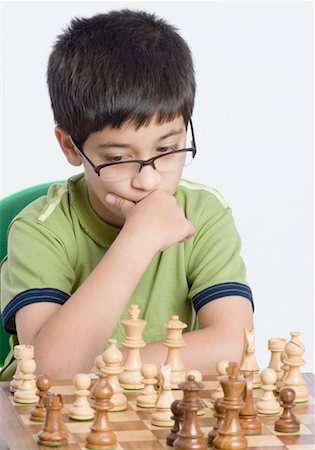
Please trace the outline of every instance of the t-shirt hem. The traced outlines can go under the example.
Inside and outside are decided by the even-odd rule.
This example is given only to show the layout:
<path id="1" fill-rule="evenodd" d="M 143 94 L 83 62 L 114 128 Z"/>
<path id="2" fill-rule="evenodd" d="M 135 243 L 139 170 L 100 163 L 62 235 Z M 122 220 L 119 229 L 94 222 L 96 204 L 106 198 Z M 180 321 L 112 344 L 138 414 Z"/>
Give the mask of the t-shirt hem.
<path id="1" fill-rule="evenodd" d="M 230 296 L 240 296 L 248 299 L 251 303 L 253 311 L 254 313 L 254 304 L 252 292 L 249 286 L 242 283 L 234 282 L 228 282 L 222 283 L 206 288 L 197 294 L 192 298 L 193 305 L 196 313 L 206 304 L 214 300 L 225 297 Z"/>
<path id="2" fill-rule="evenodd" d="M 56 303 L 62 305 L 67 301 L 70 295 L 58 289 L 48 288 L 32 288 L 34 289 L 29 289 L 20 293 L 12 299 L 4 309 L 2 313 L 2 317 L 3 325 L 6 331 L 10 334 L 16 334 L 15 319 L 15 315 L 18 310 L 25 306 L 29 304 L 40 302 L 51 302 Z"/>

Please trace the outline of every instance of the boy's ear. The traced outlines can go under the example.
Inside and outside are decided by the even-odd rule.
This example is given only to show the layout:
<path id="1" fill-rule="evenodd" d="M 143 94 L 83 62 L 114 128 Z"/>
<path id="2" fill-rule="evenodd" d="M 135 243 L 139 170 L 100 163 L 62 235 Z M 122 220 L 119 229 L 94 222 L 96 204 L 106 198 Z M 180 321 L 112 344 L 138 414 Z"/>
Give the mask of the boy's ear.
<path id="1" fill-rule="evenodd" d="M 76 151 L 72 143 L 68 133 L 62 129 L 56 126 L 55 130 L 55 134 L 61 148 L 67 159 L 70 164 L 76 166 L 80 166 L 82 163 L 81 157 L 79 155 Z"/>

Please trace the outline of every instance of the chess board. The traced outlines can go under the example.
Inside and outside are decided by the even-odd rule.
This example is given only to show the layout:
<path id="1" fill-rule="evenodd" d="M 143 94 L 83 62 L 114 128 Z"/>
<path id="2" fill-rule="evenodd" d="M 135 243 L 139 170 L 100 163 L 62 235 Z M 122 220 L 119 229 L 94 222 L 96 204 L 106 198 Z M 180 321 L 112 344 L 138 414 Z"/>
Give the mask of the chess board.
<path id="1" fill-rule="evenodd" d="M 118 440 L 117 450 L 154 450 L 171 448 L 166 445 L 166 436 L 169 432 L 169 428 L 160 428 L 150 424 L 152 410 L 136 407 L 136 398 L 140 391 L 125 391 L 128 399 L 128 407 L 126 411 L 110 413 L 110 422 Z M 302 424 L 298 433 L 285 434 L 274 431 L 274 424 L 278 416 L 259 416 L 263 424 L 262 434 L 255 436 L 247 436 L 249 450 L 315 450 L 314 431 L 314 377 L 311 373 L 303 375 L 310 392 L 309 402 L 305 404 L 298 404 L 293 411 Z M 29 414 L 33 406 L 18 405 L 14 403 L 12 394 L 10 393 L 8 383 L 2 383 L 0 389 L 0 449 L 20 450 L 39 449 L 47 449 L 52 447 L 38 446 L 36 442 L 36 434 L 43 426 L 29 420 Z M 72 383 L 65 381 L 60 381 L 52 384 L 51 392 L 63 394 L 65 406 L 63 410 L 63 417 L 69 436 L 69 444 L 62 449 L 77 450 L 85 450 L 85 438 L 89 432 L 92 421 L 80 422 L 69 419 L 67 413 L 74 400 Z M 205 387 L 201 393 L 202 399 L 208 407 L 204 409 L 204 414 L 199 417 L 201 427 L 206 437 L 215 422 L 210 400 L 210 393 L 218 385 L 214 377 L 204 377 L 203 383 Z M 174 398 L 181 398 L 181 391 L 174 391 Z M 255 389 L 254 396 L 259 396 L 260 390 Z M 2 443 L 1 438 L 7 443 L 7 447 Z"/>

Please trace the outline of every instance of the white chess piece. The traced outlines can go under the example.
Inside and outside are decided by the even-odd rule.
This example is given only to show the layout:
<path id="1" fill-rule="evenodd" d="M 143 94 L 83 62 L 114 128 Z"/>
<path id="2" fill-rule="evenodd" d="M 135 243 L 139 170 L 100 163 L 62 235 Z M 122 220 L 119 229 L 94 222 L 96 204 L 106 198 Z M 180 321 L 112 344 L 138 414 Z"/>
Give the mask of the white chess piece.
<path id="1" fill-rule="evenodd" d="M 276 399 L 273 392 L 276 388 L 277 373 L 271 368 L 267 368 L 261 372 L 261 379 L 263 384 L 260 388 L 263 390 L 263 394 L 257 403 L 257 409 L 258 413 L 263 414 L 272 414 L 270 415 L 278 414 L 282 411 L 280 405 Z"/>
<path id="2" fill-rule="evenodd" d="M 26 404 L 30 404 L 37 403 L 39 398 L 36 394 L 37 389 L 36 386 L 36 377 L 34 373 L 36 369 L 36 364 L 34 359 L 25 359 L 20 361 L 20 367 L 22 383 L 20 387 L 14 394 L 14 401 L 17 403 Z"/>
<path id="3" fill-rule="evenodd" d="M 217 376 L 216 379 L 218 380 L 218 384 L 216 388 L 211 392 L 210 396 L 210 400 L 214 403 L 216 399 L 224 396 L 223 390 L 220 381 L 222 378 L 227 376 L 227 370 L 229 365 L 229 361 L 227 360 L 221 360 L 217 362 L 216 367 Z"/>
<path id="4" fill-rule="evenodd" d="M 17 365 L 15 373 L 11 382 L 10 383 L 10 391 L 13 393 L 19 389 L 21 387 L 22 383 L 21 373 L 20 366 L 20 361 L 26 359 L 34 359 L 34 349 L 33 345 L 15 345 L 14 348 L 14 357 L 17 361 Z"/>
<path id="5" fill-rule="evenodd" d="M 141 382 L 142 377 L 141 372 L 142 363 L 140 353 L 140 349 L 146 345 L 143 339 L 142 334 L 146 325 L 146 321 L 142 319 L 139 319 L 140 310 L 138 305 L 131 305 L 129 312 L 129 319 L 123 320 L 121 322 L 125 331 L 125 338 L 121 344 L 128 349 L 127 357 L 123 369 L 124 370 L 119 376 L 119 381 L 122 387 L 126 389 L 141 389 L 145 386 Z"/>
<path id="6" fill-rule="evenodd" d="M 142 369 L 141 367 L 141 372 L 143 376 L 142 382 L 145 386 L 141 394 L 137 398 L 137 406 L 145 408 L 154 408 L 157 400 L 158 394 L 154 387 L 157 383 L 158 369 L 155 364 L 143 364 Z"/>
<path id="7" fill-rule="evenodd" d="M 110 400 L 114 406 L 109 411 L 122 411 L 127 409 L 127 399 L 119 382 L 118 376 L 124 371 L 121 365 L 123 358 L 122 352 L 117 348 L 117 340 L 112 338 L 108 341 L 108 345 L 107 349 L 103 352 L 102 357 L 105 364 L 101 371 L 107 375 L 107 381 L 111 386 L 113 390 L 113 394 Z"/>
<path id="8" fill-rule="evenodd" d="M 284 380 L 287 378 L 288 372 L 289 367 L 285 362 L 287 358 L 285 351 L 283 351 L 280 356 L 280 359 L 282 364 L 281 366 L 282 374 L 281 378 L 277 380 L 276 384 L 277 388 L 276 390 L 278 393 L 283 386 L 284 388 Z"/>
<path id="9" fill-rule="evenodd" d="M 173 401 L 174 401 L 174 397 L 172 393 L 171 382 L 170 380 L 171 376 L 171 369 L 169 366 L 161 365 L 160 380 L 160 387 L 156 404 L 156 411 L 153 412 L 151 420 L 151 424 L 156 426 L 165 427 L 169 427 L 173 425 L 173 420 L 171 419 L 172 413 L 170 408 Z"/>
<path id="10" fill-rule="evenodd" d="M 94 361 L 95 373 L 97 374 L 104 366 L 105 368 L 105 362 L 103 360 L 103 355 L 101 354 L 97 356 Z"/>
<path id="11" fill-rule="evenodd" d="M 193 375 L 195 377 L 195 381 L 201 383 L 202 381 L 202 374 L 199 370 L 195 369 L 191 369 L 186 372 L 186 379 L 189 375 Z"/>
<path id="12" fill-rule="evenodd" d="M 172 389 L 179 389 L 178 385 L 185 381 L 186 370 L 181 358 L 180 349 L 186 345 L 183 339 L 182 334 L 187 325 L 179 320 L 179 316 L 173 314 L 170 319 L 163 325 L 167 330 L 167 335 L 165 339 L 162 344 L 168 348 L 168 352 L 166 361 L 165 365 L 171 367 L 171 381 Z"/>
<path id="13" fill-rule="evenodd" d="M 277 380 L 281 379 L 283 374 L 281 359 L 281 353 L 284 351 L 286 343 L 287 343 L 286 339 L 282 338 L 272 338 L 268 339 L 268 348 L 271 352 L 271 358 L 269 363 L 268 368 L 271 368 L 275 370 L 277 374 Z"/>
<path id="14" fill-rule="evenodd" d="M 286 377 L 283 382 L 285 387 L 289 387 L 293 389 L 296 395 L 295 402 L 298 403 L 303 402 L 307 402 L 309 393 L 304 381 L 301 375 L 300 367 L 306 363 L 302 357 L 305 351 L 305 347 L 299 339 L 300 333 L 298 332 L 290 332 L 291 340 L 286 344 L 285 348 L 285 352 L 287 356 L 285 363 L 288 367 L 288 372 Z"/>
<path id="15" fill-rule="evenodd" d="M 250 330 L 244 329 L 244 343 L 243 354 L 241 359 L 240 368 L 242 372 L 253 372 L 253 388 L 257 388 L 261 386 L 261 381 L 259 373 L 259 366 L 256 360 L 255 353 L 255 330 L 254 328 Z"/>
<path id="16" fill-rule="evenodd" d="M 75 375 L 73 379 L 73 384 L 76 390 L 74 392 L 75 400 L 72 406 L 69 411 L 69 417 L 75 420 L 81 421 L 90 420 L 94 418 L 95 412 L 90 406 L 88 399 L 88 397 L 90 394 L 89 388 L 91 383 L 91 379 L 88 375 L 83 373 L 80 373 Z"/>

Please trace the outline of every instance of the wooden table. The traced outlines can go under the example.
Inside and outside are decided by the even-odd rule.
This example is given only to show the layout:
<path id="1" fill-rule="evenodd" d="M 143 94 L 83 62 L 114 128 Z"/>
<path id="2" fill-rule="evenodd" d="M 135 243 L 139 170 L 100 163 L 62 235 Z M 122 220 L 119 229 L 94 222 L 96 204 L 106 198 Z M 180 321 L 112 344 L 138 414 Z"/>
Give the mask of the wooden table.
<path id="1" fill-rule="evenodd" d="M 136 407 L 136 398 L 139 392 L 131 391 L 125 391 L 128 398 L 128 411 L 110 413 L 110 420 L 119 443 L 116 449 L 133 450 L 167 449 L 165 438 L 170 430 L 153 426 L 150 422 L 152 411 Z M 303 376 L 310 392 L 309 402 L 305 404 L 300 404 L 295 407 L 294 411 L 301 423 L 300 433 L 288 434 L 275 433 L 272 426 L 279 416 L 259 416 L 263 423 L 262 436 L 248 436 L 248 450 L 315 450 L 314 435 L 314 375 L 306 372 Z M 25 450 L 48 449 L 48 447 L 39 446 L 36 442 L 36 433 L 41 429 L 42 425 L 29 421 L 29 414 L 34 405 L 28 406 L 14 404 L 12 395 L 9 390 L 9 383 L 1 382 L 0 387 L 0 450 Z M 91 422 L 76 422 L 69 419 L 67 413 L 74 399 L 72 382 L 66 380 L 54 382 L 50 391 L 63 394 L 65 402 L 65 407 L 63 411 L 63 416 L 69 435 L 69 444 L 62 449 L 77 450 L 85 450 L 85 441 Z M 216 387 L 217 383 L 214 377 L 207 376 L 203 382 L 205 387 L 202 391 L 202 397 L 208 407 L 199 419 L 202 429 L 206 436 L 208 432 L 213 426 L 215 422 L 209 399 L 211 391 Z M 180 398 L 182 394 L 180 391 L 174 391 L 175 398 Z M 255 390 L 255 396 L 259 396 L 259 390 Z"/>

